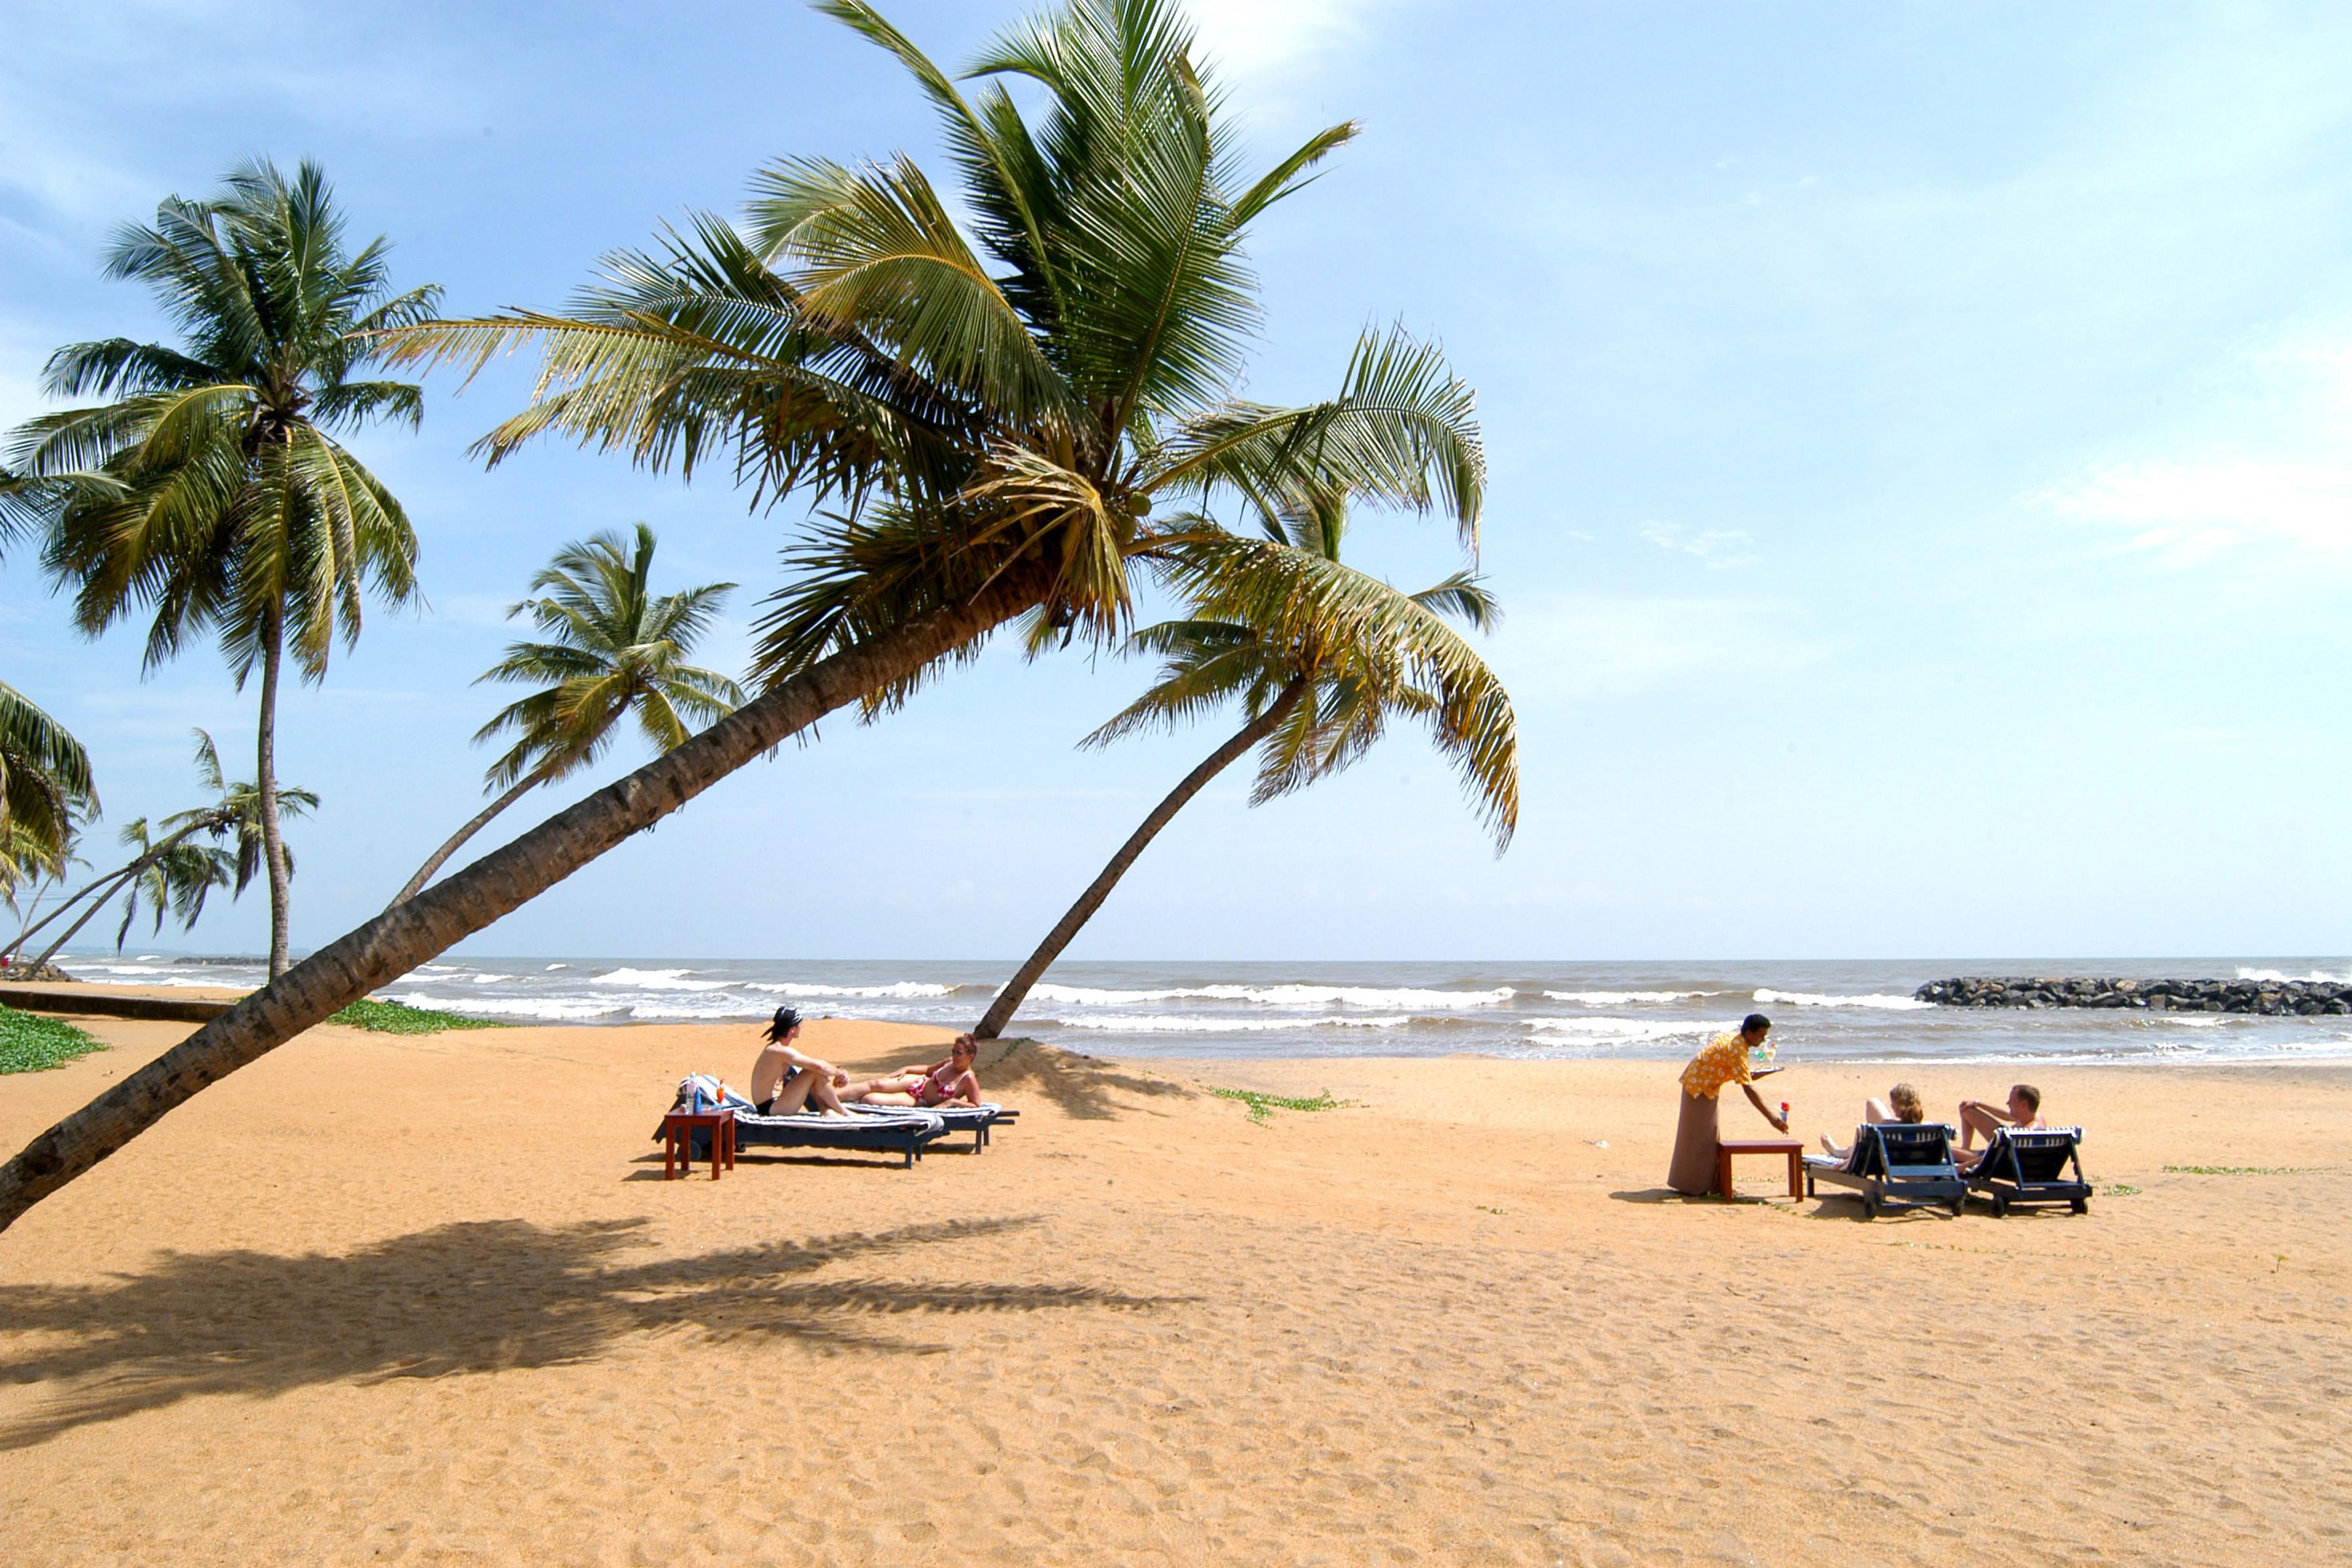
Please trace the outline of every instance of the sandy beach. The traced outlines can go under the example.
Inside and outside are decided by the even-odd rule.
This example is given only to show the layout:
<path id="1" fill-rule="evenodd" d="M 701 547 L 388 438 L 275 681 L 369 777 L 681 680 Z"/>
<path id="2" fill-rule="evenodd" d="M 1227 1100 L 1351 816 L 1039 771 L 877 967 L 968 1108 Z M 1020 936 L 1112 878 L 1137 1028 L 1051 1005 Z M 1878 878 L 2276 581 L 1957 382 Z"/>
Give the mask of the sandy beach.
<path id="1" fill-rule="evenodd" d="M 688 1069 L 746 1078 L 753 1044 L 742 1027 L 640 1026 L 388 1036 L 322 1027 L 205 1093 L 0 1237 L 0 1483 L 15 1563 L 2249 1563 L 2352 1558 L 2352 1483 L 2338 1427 L 2352 1374 L 2352 1068 L 2040 1070 L 2051 1118 L 2090 1127 L 2091 1215 L 1858 1217 L 1851 1202 L 1790 1202 L 1760 1161 L 1734 1205 L 1662 1194 L 1675 1107 L 1672 1063 L 1455 1059 L 1119 1065 L 1029 1045 L 983 1053 L 983 1084 L 1025 1115 L 982 1154 L 954 1140 L 910 1172 L 877 1161 L 750 1152 L 726 1180 L 665 1183 L 652 1131 L 670 1085 Z M 112 1048 L 55 1071 L 0 1078 L 0 1131 L 11 1147 L 186 1032 L 184 1025 L 90 1020 Z M 1885 1071 L 1796 1066 L 1774 1081 L 1804 1133 L 1843 1128 Z M 919 1058 L 940 1032 L 826 1020 L 803 1042 L 857 1070 Z M 1937 1110 L 2006 1087 L 2001 1069 L 1906 1069 Z M 1343 1109 L 1253 1119 L 1210 1087 L 1339 1096 Z M 2166 1166 L 2292 1168 L 2296 1173 L 2200 1174 Z M 1765 1131 L 1734 1100 L 1725 1125 Z"/>

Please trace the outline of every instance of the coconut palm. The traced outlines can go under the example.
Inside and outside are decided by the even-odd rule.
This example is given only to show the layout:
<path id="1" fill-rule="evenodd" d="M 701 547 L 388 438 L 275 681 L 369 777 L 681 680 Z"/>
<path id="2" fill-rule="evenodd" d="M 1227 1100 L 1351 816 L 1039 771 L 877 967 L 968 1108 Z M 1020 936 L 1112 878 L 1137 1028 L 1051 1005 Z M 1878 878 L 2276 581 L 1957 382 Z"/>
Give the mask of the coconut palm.
<path id="1" fill-rule="evenodd" d="M 62 876 L 79 819 L 96 814 L 98 802 L 87 753 L 69 732 L 15 688 L 0 681 L 0 889 L 12 903 L 21 881 Z"/>
<path id="2" fill-rule="evenodd" d="M 947 662 L 972 658 L 994 629 L 1022 620 L 1034 649 L 1079 635 L 1108 642 L 1129 627 L 1133 574 L 1187 539 L 1213 536 L 1213 507 L 1320 488 L 1372 504 L 1448 512 L 1473 541 L 1485 478 L 1472 395 L 1434 349 L 1399 331 L 1366 335 L 1329 398 L 1286 407 L 1234 397 L 1258 318 L 1246 232 L 1355 132 L 1335 125 L 1255 174 L 1241 170 L 1219 90 L 1192 62 L 1190 30 L 1170 0 L 1069 0 L 1001 36 L 972 65 L 971 94 L 861 0 L 825 0 L 820 6 L 900 59 L 940 115 L 961 187 L 953 206 L 910 159 L 857 166 L 789 158 L 760 174 L 745 225 L 698 216 L 649 254 L 622 254 L 565 314 L 521 312 L 411 328 L 386 337 L 395 363 L 475 367 L 520 346 L 541 355 L 532 403 L 484 438 L 489 462 L 549 435 L 682 475 L 727 460 L 758 507 L 793 494 L 819 509 L 786 560 L 793 574 L 761 623 L 754 699 L 688 742 L 331 944 L 31 1143 L 0 1172 L 0 1226 L 206 1084 L 504 915 L 832 711 L 884 710 Z M 1005 80 L 1034 89 L 1034 124 Z"/>
<path id="3" fill-rule="evenodd" d="M 639 521 L 632 543 L 609 531 L 565 546 L 530 583 L 529 591 L 541 595 L 510 606 L 509 617 L 526 614 L 551 641 L 511 643 L 503 659 L 477 680 L 544 685 L 499 712 L 473 737 L 477 744 L 510 731 L 517 739 L 486 773 L 486 788 L 503 791 L 436 851 L 393 900 L 394 905 L 415 895 L 461 846 L 528 791 L 586 768 L 607 750 L 622 720 L 634 715 L 640 733 L 661 752 L 684 743 L 691 720 L 698 727 L 723 717 L 747 699 L 732 679 L 683 662 L 738 584 L 725 582 L 654 597 L 648 586 L 656 540 L 652 529 Z"/>
<path id="4" fill-rule="evenodd" d="M 383 419 L 415 425 L 423 410 L 414 384 L 361 377 L 378 349 L 371 332 L 429 317 L 437 289 L 391 293 L 382 238 L 349 252 L 323 173 L 306 161 L 290 179 L 265 161 L 236 170 L 214 198 L 164 201 L 152 225 L 126 226 L 107 258 L 110 276 L 142 281 L 181 331 L 179 346 L 117 339 L 67 345 L 49 358 L 46 389 L 59 398 L 95 394 L 113 401 L 41 416 L 21 427 L 13 442 L 14 510 L 36 510 L 47 533 L 44 563 L 76 590 L 76 622 L 93 637 L 131 614 L 152 611 L 143 667 L 152 670 L 196 637 L 215 634 L 239 685 L 259 668 L 256 773 L 271 906 L 270 974 L 289 964 L 291 890 L 282 845 L 274 742 L 282 660 L 289 654 L 304 679 L 323 680 L 334 640 L 356 640 L 365 591 L 394 605 L 413 596 L 415 541 L 401 504 L 332 435 Z"/>
<path id="5" fill-rule="evenodd" d="M 1517 795 L 1515 718 L 1501 683 L 1443 618 L 1449 615 L 1485 631 L 1499 614 L 1490 595 L 1467 571 L 1411 595 L 1339 563 L 1348 514 L 1337 498 L 1323 496 L 1266 513 L 1267 542 L 1211 538 L 1171 550 L 1161 574 L 1192 600 L 1193 616 L 1145 628 L 1131 637 L 1129 648 L 1165 659 L 1160 679 L 1146 693 L 1080 742 L 1097 747 L 1147 729 L 1172 729 L 1237 700 L 1246 721 L 1158 804 L 992 1001 L 974 1032 L 981 1038 L 998 1037 L 1027 994 L 1161 829 L 1226 767 L 1255 748 L 1260 754 L 1253 806 L 1289 794 L 1349 767 L 1382 736 L 1392 715 L 1426 722 L 1440 752 L 1453 760 L 1501 853 L 1517 826 Z"/>
<path id="6" fill-rule="evenodd" d="M 93 880 L 21 931 L 9 948 L 12 961 L 36 934 L 79 906 L 80 913 L 31 963 L 36 971 L 48 963 L 118 892 L 128 892 L 123 929 L 126 933 L 139 901 L 143 895 L 160 918 L 166 905 L 182 911 L 184 924 L 192 926 L 211 886 L 228 886 L 238 898 L 262 871 L 268 858 L 261 792 L 255 783 L 226 779 L 215 743 L 207 731 L 194 728 L 194 756 L 199 783 L 213 797 L 207 805 L 166 816 L 159 824 L 164 837 L 153 840 L 143 816 L 123 830 L 122 841 L 139 849 L 131 860 Z M 284 785 L 277 793 L 280 816 L 298 818 L 316 809 L 318 795 L 299 786 Z M 221 868 L 224 876 L 194 887 L 205 864 Z M 288 876 L 293 875 L 293 856 L 281 838 L 279 849 Z M 191 842 L 200 834 L 214 841 L 207 847 Z"/>
<path id="7" fill-rule="evenodd" d="M 127 879 L 116 945 L 118 952 L 124 945 L 130 930 L 144 908 L 152 914 L 154 931 L 159 934 L 167 913 L 178 919 L 184 931 L 192 929 L 200 915 L 209 891 L 232 885 L 236 856 L 226 847 L 198 842 L 175 833 L 166 847 L 153 843 L 144 817 L 129 824 L 119 835 L 121 842 L 136 849 L 137 871 Z"/>

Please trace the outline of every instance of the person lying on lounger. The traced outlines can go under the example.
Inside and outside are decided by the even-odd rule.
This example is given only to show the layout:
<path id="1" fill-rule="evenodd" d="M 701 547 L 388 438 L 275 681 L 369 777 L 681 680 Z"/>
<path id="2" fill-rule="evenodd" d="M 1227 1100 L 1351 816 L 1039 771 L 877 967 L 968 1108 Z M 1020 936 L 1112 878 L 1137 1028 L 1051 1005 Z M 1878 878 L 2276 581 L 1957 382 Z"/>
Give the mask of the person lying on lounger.
<path id="1" fill-rule="evenodd" d="M 1891 1089 L 1885 1100 L 1874 1099 L 1866 1100 L 1862 1124 L 1922 1123 L 1925 1118 L 1924 1103 L 1916 1089 L 1907 1083 L 1897 1083 Z M 1853 1145 L 1838 1146 L 1825 1133 L 1821 1136 L 1822 1146 L 1831 1158 L 1843 1162 L 1850 1158 L 1853 1151 Z M 1861 1133 L 1857 1128 L 1857 1142 Z"/>
<path id="2" fill-rule="evenodd" d="M 973 1035 L 961 1034 L 952 1044 L 950 1058 L 939 1063 L 908 1067 L 886 1076 L 842 1089 L 842 1100 L 870 1104 L 909 1105 L 927 1109 L 950 1104 L 980 1105 L 980 1090 L 973 1067 L 977 1049 Z"/>
<path id="3" fill-rule="evenodd" d="M 1970 1146 L 1979 1133 L 1989 1140 L 1997 1127 L 2007 1126 L 2026 1130 L 2037 1130 L 2047 1127 L 2040 1113 L 2042 1095 L 2036 1087 L 2021 1083 L 2011 1086 L 2005 1108 L 1980 1101 L 1963 1101 L 1958 1110 L 1962 1129 L 1961 1145 L 1954 1151 L 1955 1161 L 1964 1171 L 1972 1167 L 1981 1154 Z"/>
<path id="4" fill-rule="evenodd" d="M 808 1110 L 833 1116 L 846 1116 L 838 1090 L 848 1084 L 848 1075 L 832 1064 L 802 1052 L 793 1046 L 803 1022 L 795 1008 L 780 1006 L 764 1032 L 765 1044 L 755 1065 L 749 1099 L 762 1115 L 784 1115 Z"/>

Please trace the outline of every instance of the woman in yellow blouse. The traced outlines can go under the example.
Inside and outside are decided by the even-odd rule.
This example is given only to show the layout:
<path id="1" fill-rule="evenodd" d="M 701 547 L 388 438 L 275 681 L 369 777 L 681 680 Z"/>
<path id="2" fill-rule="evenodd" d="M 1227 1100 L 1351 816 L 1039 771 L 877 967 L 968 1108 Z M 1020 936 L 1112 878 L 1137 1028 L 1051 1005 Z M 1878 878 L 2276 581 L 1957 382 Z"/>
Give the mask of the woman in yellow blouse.
<path id="1" fill-rule="evenodd" d="M 1738 1032 L 1718 1034 L 1686 1065 L 1682 1074 L 1681 1112 L 1667 1184 L 1676 1192 L 1693 1196 L 1717 1190 L 1720 1137 L 1718 1128 L 1719 1096 L 1726 1086 L 1738 1082 L 1759 1112 L 1782 1134 L 1788 1131 L 1788 1122 L 1770 1109 L 1754 1089 L 1749 1064 L 1751 1050 L 1762 1045 L 1772 1025 L 1763 1015 L 1750 1014 Z"/>

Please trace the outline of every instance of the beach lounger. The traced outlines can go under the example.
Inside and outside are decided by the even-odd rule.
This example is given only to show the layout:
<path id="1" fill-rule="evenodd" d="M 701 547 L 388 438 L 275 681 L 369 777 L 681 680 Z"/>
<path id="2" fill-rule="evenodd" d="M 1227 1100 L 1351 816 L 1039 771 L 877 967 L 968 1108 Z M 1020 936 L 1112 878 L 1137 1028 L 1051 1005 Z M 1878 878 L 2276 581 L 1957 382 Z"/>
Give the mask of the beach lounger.
<path id="1" fill-rule="evenodd" d="M 941 1105 L 927 1108 L 929 1113 L 940 1117 L 950 1133 L 971 1131 L 975 1135 L 974 1152 L 983 1150 L 990 1143 L 994 1127 L 1010 1124 L 1019 1113 L 992 1102 L 983 1102 L 979 1105 Z M 854 1113 L 870 1115 L 887 1114 L 908 1108 L 850 1103 L 845 1107 Z"/>
<path id="2" fill-rule="evenodd" d="M 761 1147 L 899 1153 L 909 1169 L 929 1143 L 949 1133 L 948 1122 L 938 1113 L 908 1108 L 860 1108 L 863 1113 L 846 1117 L 829 1117 L 805 1111 L 769 1116 L 739 1109 L 734 1116 L 737 1150 Z M 692 1157 L 707 1156 L 709 1133 L 698 1130 L 688 1143 Z M 655 1138 L 664 1136 L 657 1127 Z"/>
<path id="3" fill-rule="evenodd" d="M 1816 1183 L 1851 1189 L 1860 1194 L 1865 1217 L 1874 1218 L 1884 1209 L 1944 1205 L 1956 1215 L 1961 1212 L 1969 1190 L 1952 1158 L 1949 1142 L 1955 1129 L 1937 1123 L 1879 1123 L 1858 1127 L 1855 1147 L 1843 1163 L 1826 1156 L 1808 1156 L 1805 1162 L 1806 1194 L 1817 1196 Z"/>
<path id="4" fill-rule="evenodd" d="M 2031 1130 L 1996 1127 L 1979 1160 L 1965 1178 L 1971 1191 L 1990 1203 L 1998 1217 L 2015 1205 L 2067 1205 L 2074 1214 L 2086 1213 L 2093 1188 L 2084 1176 L 2079 1153 L 2081 1128 Z"/>

